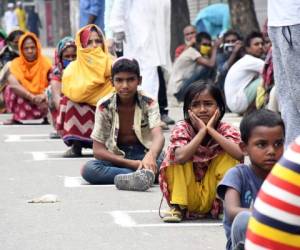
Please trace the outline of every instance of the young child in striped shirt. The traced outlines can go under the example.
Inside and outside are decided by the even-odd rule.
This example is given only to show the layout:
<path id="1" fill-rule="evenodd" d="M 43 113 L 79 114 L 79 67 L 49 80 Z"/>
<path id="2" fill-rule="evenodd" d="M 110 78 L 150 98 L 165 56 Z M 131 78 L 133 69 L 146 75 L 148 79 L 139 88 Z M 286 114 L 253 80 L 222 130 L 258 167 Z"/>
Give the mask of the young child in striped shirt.
<path id="1" fill-rule="evenodd" d="M 245 236 L 247 228 L 248 221 L 251 215 L 253 203 L 260 188 L 263 182 L 273 167 L 283 154 L 284 132 L 284 125 L 282 120 L 278 114 L 268 110 L 259 110 L 244 117 L 240 125 L 241 137 L 242 141 L 240 146 L 244 154 L 250 157 L 250 165 L 242 164 L 238 165 L 227 172 L 217 189 L 218 196 L 223 200 L 224 208 L 224 220 L 223 222 L 227 240 L 226 250 L 235 250 L 244 249 Z"/>

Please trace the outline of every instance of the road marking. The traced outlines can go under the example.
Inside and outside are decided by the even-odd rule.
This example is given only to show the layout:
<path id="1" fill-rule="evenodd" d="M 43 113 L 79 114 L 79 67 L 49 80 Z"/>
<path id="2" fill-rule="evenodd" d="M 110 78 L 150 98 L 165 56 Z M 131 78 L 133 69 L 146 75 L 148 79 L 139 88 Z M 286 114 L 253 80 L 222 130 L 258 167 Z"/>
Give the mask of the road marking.
<path id="1" fill-rule="evenodd" d="M 83 156 L 81 157 L 67 158 L 63 157 L 63 155 L 65 151 L 37 151 L 27 152 L 27 153 L 32 155 L 34 161 L 44 161 L 48 160 L 59 161 L 57 160 L 62 161 L 68 160 L 66 161 L 73 160 L 79 160 L 86 159 L 88 160 L 93 159 L 93 153 L 92 149 L 83 149 L 82 152 Z M 32 161 L 32 160 L 28 160 L 31 161 Z"/>
<path id="2" fill-rule="evenodd" d="M 65 176 L 64 179 L 64 186 L 67 187 L 71 188 L 72 187 L 102 187 L 100 188 L 105 187 L 115 187 L 115 185 L 114 184 L 108 185 L 92 185 L 84 180 L 83 178 L 79 176 L 80 177 L 75 177 Z"/>
<path id="3" fill-rule="evenodd" d="M 3 141 L 8 142 L 42 142 L 57 141 L 61 141 L 61 139 L 60 138 L 56 139 L 51 139 L 49 138 L 49 134 L 8 134 L 10 135 L 5 135 L 6 139 Z"/>
<path id="4" fill-rule="evenodd" d="M 199 222 L 199 220 L 197 220 L 197 222 L 193 221 L 180 223 L 163 223 L 165 222 L 158 223 L 154 223 L 144 224 L 146 223 L 139 224 L 133 219 L 131 215 L 133 214 L 150 213 L 158 213 L 158 210 L 132 210 L 128 211 L 114 210 L 116 211 L 106 212 L 109 214 L 113 217 L 115 224 L 119 225 L 121 227 L 134 227 L 139 228 L 148 227 L 221 227 L 223 224 L 220 222 Z"/>
<path id="5" fill-rule="evenodd" d="M 136 223 L 131 216 L 127 213 L 123 211 L 113 211 L 109 214 L 113 217 L 115 224 L 116 224 L 122 227 L 135 227 L 136 225 Z"/>
<path id="6" fill-rule="evenodd" d="M 81 177 L 75 177 L 65 176 L 64 179 L 64 186 L 67 187 L 75 187 L 84 186 L 88 186 L 91 185 L 87 182 Z"/>

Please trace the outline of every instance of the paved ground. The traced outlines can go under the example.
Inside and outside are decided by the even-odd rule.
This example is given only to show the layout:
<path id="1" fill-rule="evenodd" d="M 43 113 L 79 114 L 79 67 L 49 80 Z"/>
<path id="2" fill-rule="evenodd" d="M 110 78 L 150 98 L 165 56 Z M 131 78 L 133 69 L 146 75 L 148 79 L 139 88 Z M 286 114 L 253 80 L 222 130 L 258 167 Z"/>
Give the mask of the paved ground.
<path id="1" fill-rule="evenodd" d="M 79 175 L 80 166 L 91 157 L 89 150 L 85 159 L 65 159 L 60 156 L 67 149 L 61 140 L 48 140 L 48 134 L 53 129 L 48 125 L 16 125 L 14 126 L 0 126 L 0 151 L 1 157 L 0 174 L 0 246 L 0 250 L 71 250 L 142 249 L 170 249 L 174 250 L 193 249 L 224 249 L 225 243 L 225 237 L 220 221 L 196 221 L 177 224 L 163 224 L 158 215 L 158 209 L 161 197 L 160 189 L 156 186 L 147 192 L 135 192 L 119 191 L 113 186 L 99 186 L 83 185 Z M 33 204 L 26 201 L 47 194 L 54 194 L 58 196 L 59 202 L 50 204 Z M 171 108 L 171 115 L 177 119 L 181 118 L 181 108 Z M 238 126 L 239 118 L 229 115 L 226 119 Z M 1 115 L 0 120 L 6 119 L 9 115 Z M 169 133 L 165 133 L 167 138 Z"/>

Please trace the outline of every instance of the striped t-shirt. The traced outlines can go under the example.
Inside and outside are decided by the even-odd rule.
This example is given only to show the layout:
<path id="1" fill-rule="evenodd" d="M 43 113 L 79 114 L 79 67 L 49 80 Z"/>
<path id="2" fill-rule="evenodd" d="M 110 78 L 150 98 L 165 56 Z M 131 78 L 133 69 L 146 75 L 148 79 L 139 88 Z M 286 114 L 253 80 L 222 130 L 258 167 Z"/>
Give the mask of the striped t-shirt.
<path id="1" fill-rule="evenodd" d="M 299 136 L 292 145 L 291 144 L 280 160 L 274 167 L 269 175 L 263 184 L 257 197 L 254 206 L 253 214 L 249 222 L 248 226 L 245 249 L 250 250 L 300 250 L 300 138 Z"/>

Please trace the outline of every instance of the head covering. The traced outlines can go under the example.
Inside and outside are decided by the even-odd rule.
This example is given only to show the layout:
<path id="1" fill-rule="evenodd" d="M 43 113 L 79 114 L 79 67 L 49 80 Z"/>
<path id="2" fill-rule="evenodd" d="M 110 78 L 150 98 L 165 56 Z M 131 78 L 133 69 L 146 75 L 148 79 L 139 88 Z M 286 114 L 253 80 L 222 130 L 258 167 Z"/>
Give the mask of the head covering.
<path id="1" fill-rule="evenodd" d="M 96 25 L 92 24 L 84 27 L 77 32 L 75 41 L 77 48 L 77 56 L 76 60 L 70 63 L 68 67 L 64 70 L 62 80 L 62 93 L 71 100 L 78 103 L 86 103 L 95 106 L 98 100 L 114 90 L 110 81 L 112 61 L 105 44 L 103 50 L 101 47 L 93 48 L 84 48 L 81 43 L 81 34 L 85 37 L 88 30 L 88 36 L 90 36 L 92 27 L 95 27 L 99 34 L 104 40 L 104 36 L 101 30 Z"/>
<path id="2" fill-rule="evenodd" d="M 14 8 L 14 3 L 8 3 L 7 6 L 7 8 Z"/>
<path id="3" fill-rule="evenodd" d="M 55 52 L 54 61 L 54 65 L 52 69 L 51 76 L 50 75 L 51 80 L 61 81 L 62 73 L 64 68 L 62 59 L 62 55 L 66 48 L 71 47 L 71 46 L 76 47 L 75 42 L 75 41 L 72 37 L 68 36 L 66 36 L 58 42 Z"/>
<path id="4" fill-rule="evenodd" d="M 48 73 L 51 68 L 51 63 L 49 59 L 45 57 L 41 54 L 41 45 L 36 35 L 30 32 L 26 32 L 25 34 L 21 36 L 18 46 L 19 48 L 20 56 L 12 61 L 10 67 L 10 72 L 16 77 L 20 84 L 33 94 L 41 94 L 48 85 L 48 81 L 47 77 Z M 37 57 L 35 61 L 28 62 L 25 57 L 22 48 L 24 41 L 29 37 L 34 40 L 37 47 Z"/>

